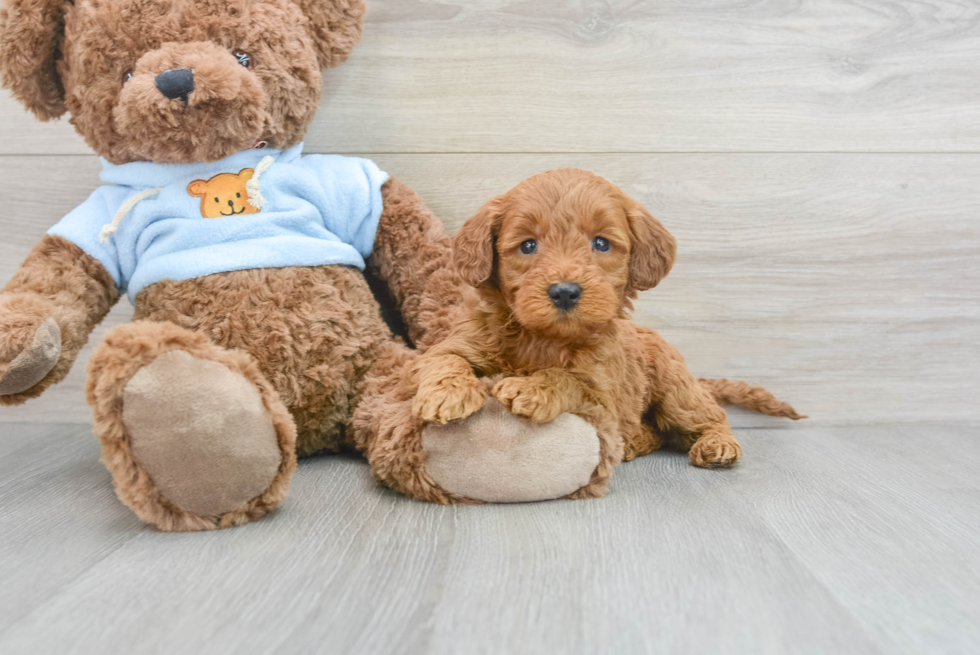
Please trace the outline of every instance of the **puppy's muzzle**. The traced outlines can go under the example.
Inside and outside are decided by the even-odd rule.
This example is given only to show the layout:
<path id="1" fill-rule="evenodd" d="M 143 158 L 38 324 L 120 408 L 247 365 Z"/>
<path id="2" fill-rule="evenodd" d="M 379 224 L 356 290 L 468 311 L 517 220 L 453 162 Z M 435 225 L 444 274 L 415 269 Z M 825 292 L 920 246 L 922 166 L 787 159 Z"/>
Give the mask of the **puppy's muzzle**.
<path id="1" fill-rule="evenodd" d="M 559 283 L 551 285 L 548 290 L 548 295 L 555 306 L 564 311 L 574 308 L 578 303 L 582 293 L 582 289 L 579 284 L 571 282 L 564 281 Z"/>

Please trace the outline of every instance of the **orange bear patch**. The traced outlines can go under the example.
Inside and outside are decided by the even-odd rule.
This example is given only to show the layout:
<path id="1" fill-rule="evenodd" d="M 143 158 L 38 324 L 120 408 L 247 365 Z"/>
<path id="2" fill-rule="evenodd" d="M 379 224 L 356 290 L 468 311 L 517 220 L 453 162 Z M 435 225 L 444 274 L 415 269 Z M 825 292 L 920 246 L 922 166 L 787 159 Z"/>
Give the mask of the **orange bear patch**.
<path id="1" fill-rule="evenodd" d="M 237 174 L 231 173 L 224 173 L 216 175 L 207 180 L 195 180 L 188 185 L 187 190 L 191 196 L 201 198 L 201 215 L 205 218 L 215 218 L 258 213 L 259 209 L 248 202 L 249 197 L 247 191 L 246 184 L 252 177 L 254 172 L 253 168 L 245 168 Z"/>

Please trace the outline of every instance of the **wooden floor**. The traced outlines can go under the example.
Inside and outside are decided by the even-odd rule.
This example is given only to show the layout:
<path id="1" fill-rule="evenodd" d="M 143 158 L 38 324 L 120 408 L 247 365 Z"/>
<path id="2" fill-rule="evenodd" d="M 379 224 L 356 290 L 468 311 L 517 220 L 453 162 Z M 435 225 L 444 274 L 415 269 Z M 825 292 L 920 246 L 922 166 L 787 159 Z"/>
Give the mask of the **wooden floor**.
<path id="1" fill-rule="evenodd" d="M 168 535 L 147 528 L 116 500 L 99 457 L 83 392 L 85 360 L 107 329 L 131 319 L 132 307 L 122 301 L 93 336 L 68 378 L 35 402 L 0 410 L 0 654 L 27 653 L 535 653 L 847 653 L 980 654 L 980 120 L 980 3 L 975 0 L 369 0 L 364 39 L 346 64 L 325 74 L 325 99 L 306 139 L 306 152 L 366 155 L 417 190 L 452 232 L 490 197 L 549 167 L 576 166 L 604 175 L 647 206 L 679 239 L 679 259 L 669 278 L 637 302 L 636 318 L 677 344 L 696 374 L 761 382 L 813 418 L 800 425 L 733 411 L 747 457 L 732 471 L 697 471 L 677 454 L 658 454 L 621 467 L 608 497 L 599 501 L 447 508 L 409 502 L 375 486 L 363 460 L 326 457 L 302 463 L 282 510 L 259 523 L 221 533 Z M 98 185 L 99 162 L 66 121 L 39 124 L 0 90 L 0 285 L 48 229 Z"/>
<path id="2" fill-rule="evenodd" d="M 329 457 L 301 462 L 287 503 L 271 517 L 246 527 L 205 534 L 168 535 L 144 526 L 116 500 L 87 424 L 5 424 L 0 433 L 0 653 L 302 653 L 693 653 L 844 653 L 976 654 L 980 646 L 980 428 L 937 425 L 741 430 L 747 457 L 732 471 L 706 471 L 688 466 L 685 456 L 662 452 L 622 466 L 606 499 L 502 506 L 442 507 L 409 501 L 375 487 L 363 460 Z"/>

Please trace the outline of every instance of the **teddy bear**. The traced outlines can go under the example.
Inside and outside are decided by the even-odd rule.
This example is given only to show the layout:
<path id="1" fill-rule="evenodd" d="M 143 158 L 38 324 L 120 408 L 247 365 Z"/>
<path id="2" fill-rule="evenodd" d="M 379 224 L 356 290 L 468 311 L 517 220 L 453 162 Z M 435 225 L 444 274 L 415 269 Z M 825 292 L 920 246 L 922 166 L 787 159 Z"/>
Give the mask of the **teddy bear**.
<path id="1" fill-rule="evenodd" d="M 0 293 L 0 405 L 23 404 L 64 378 L 90 334 L 124 293 L 135 306 L 133 321 L 110 330 L 88 361 L 86 392 L 102 454 L 119 498 L 143 520 L 165 531 L 211 530 L 259 519 L 284 502 L 298 457 L 349 450 L 364 454 L 376 479 L 419 501 L 471 503 L 599 496 L 623 453 L 613 428 L 596 416 L 564 414 L 550 424 L 528 424 L 492 401 L 466 420 L 429 426 L 412 415 L 409 371 L 414 357 L 447 334 L 455 309 L 471 291 L 449 265 L 451 245 L 440 223 L 412 190 L 365 159 L 303 153 L 302 140 L 320 102 L 324 69 L 343 63 L 359 39 L 365 7 L 360 0 L 7 0 L 0 11 L 0 82 L 41 121 L 66 115 L 102 161 L 101 185 L 87 200 L 53 226 Z M 404 324 L 406 344 L 383 319 L 382 302 L 395 325 Z"/>

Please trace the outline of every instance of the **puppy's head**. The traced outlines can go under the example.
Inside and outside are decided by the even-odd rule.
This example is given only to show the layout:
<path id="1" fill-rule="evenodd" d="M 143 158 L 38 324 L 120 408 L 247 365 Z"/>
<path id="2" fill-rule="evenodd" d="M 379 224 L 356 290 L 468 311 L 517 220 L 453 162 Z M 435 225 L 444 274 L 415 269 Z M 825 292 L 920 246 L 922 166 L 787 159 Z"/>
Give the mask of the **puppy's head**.
<path id="1" fill-rule="evenodd" d="M 676 254 L 676 240 L 642 206 L 606 180 L 580 169 L 562 169 L 533 176 L 502 196 L 491 199 L 453 237 L 454 263 L 463 280 L 502 300 L 519 323 L 526 329 L 556 338 L 579 339 L 621 315 L 637 291 L 652 288 L 669 272 Z"/>

